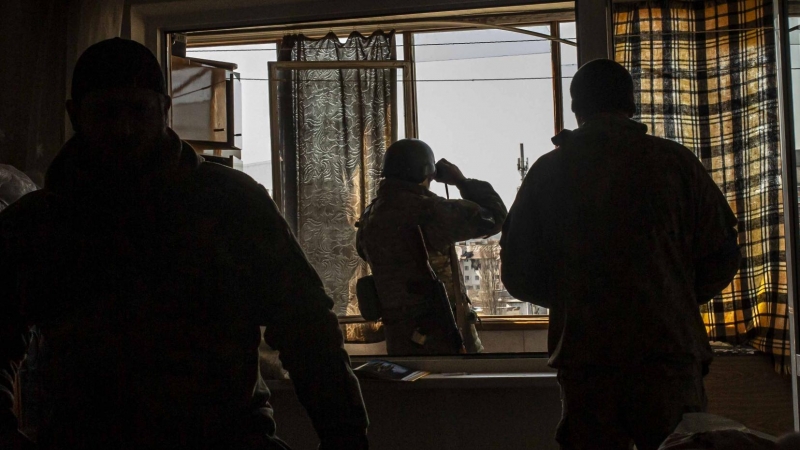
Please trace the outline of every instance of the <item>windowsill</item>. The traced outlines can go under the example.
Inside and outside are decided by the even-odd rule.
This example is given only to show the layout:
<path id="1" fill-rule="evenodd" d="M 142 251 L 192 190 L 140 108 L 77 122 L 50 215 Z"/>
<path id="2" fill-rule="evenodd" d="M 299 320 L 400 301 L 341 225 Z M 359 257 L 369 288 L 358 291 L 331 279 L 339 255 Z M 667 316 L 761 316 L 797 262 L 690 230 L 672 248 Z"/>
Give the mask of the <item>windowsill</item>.
<path id="1" fill-rule="evenodd" d="M 548 357 L 546 353 L 524 353 L 484 354 L 444 356 L 352 356 L 352 363 L 354 368 L 370 360 L 379 359 L 387 360 L 414 370 L 420 370 L 429 372 L 433 374 L 460 374 L 464 375 L 515 374 L 555 373 L 555 370 L 547 365 Z"/>
<path id="2" fill-rule="evenodd" d="M 530 354 L 470 355 L 463 356 L 397 357 L 382 356 L 376 357 L 352 357 L 352 366 L 356 367 L 370 360 L 377 359 L 384 359 L 414 370 L 424 370 L 432 373 L 413 382 L 405 382 L 365 379 L 359 380 L 363 390 L 374 390 L 391 389 L 396 390 L 419 389 L 511 389 L 531 387 L 551 388 L 557 386 L 556 370 L 547 366 L 547 355 L 540 353 L 528 353 Z M 266 380 L 270 390 L 292 389 L 291 380 Z"/>
<path id="3" fill-rule="evenodd" d="M 367 379 L 359 379 L 361 391 L 402 390 L 441 389 L 509 389 L 532 388 L 557 388 L 556 372 L 552 373 L 506 373 L 484 374 L 464 374 L 452 373 L 432 374 L 412 382 L 390 381 Z M 266 380 L 267 385 L 271 391 L 290 390 L 294 388 L 291 380 Z"/>
<path id="4" fill-rule="evenodd" d="M 486 316 L 480 318 L 480 322 L 476 324 L 477 331 L 509 331 L 532 330 L 547 330 L 549 326 L 549 316 Z M 369 322 L 360 316 L 339 316 L 339 323 L 344 325 L 349 324 L 359 324 Z"/>
<path id="5" fill-rule="evenodd" d="M 494 331 L 539 330 L 547 330 L 549 327 L 549 316 L 490 316 L 486 317 L 482 317 L 480 321 L 475 327 L 480 331 Z"/>

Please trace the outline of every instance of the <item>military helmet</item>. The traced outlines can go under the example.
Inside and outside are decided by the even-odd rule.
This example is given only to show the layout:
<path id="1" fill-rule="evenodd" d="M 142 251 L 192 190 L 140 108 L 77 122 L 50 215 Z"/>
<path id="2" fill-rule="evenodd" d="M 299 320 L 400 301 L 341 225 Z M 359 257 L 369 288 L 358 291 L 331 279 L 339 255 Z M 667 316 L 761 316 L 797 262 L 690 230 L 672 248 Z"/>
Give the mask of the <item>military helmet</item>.
<path id="1" fill-rule="evenodd" d="M 383 167 L 381 175 L 387 178 L 394 178 L 415 183 L 421 183 L 433 175 L 436 171 L 434 154 L 431 148 L 423 141 L 416 139 L 402 139 L 393 143 L 387 150 L 384 157 Z"/>

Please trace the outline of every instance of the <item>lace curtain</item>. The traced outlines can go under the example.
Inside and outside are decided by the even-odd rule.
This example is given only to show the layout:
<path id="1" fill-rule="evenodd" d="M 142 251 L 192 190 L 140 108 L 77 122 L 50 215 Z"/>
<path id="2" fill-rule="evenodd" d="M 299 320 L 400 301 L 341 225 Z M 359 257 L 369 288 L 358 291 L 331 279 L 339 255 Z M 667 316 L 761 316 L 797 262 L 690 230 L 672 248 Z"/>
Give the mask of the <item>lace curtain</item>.
<path id="1" fill-rule="evenodd" d="M 384 153 L 392 138 L 392 94 L 396 74 L 394 69 L 323 69 L 285 71 L 282 78 L 289 80 L 288 96 L 291 100 L 291 122 L 294 135 L 291 139 L 296 157 L 296 213 L 297 237 L 310 262 L 320 275 L 327 291 L 335 303 L 334 311 L 339 315 L 359 315 L 355 298 L 355 281 L 367 273 L 367 267 L 357 254 L 355 246 L 355 223 L 376 192 Z M 368 37 L 354 31 L 344 43 L 333 33 L 317 40 L 298 35 L 284 37 L 281 49 L 281 60 L 312 62 L 329 61 L 386 61 L 394 59 L 394 33 L 377 32 Z"/>
<path id="2" fill-rule="evenodd" d="M 641 107 L 636 119 L 648 125 L 652 134 L 680 142 L 696 153 L 727 198 L 739 221 L 739 241 L 743 257 L 742 265 L 732 284 L 701 309 L 711 339 L 736 344 L 747 343 L 774 356 L 777 368 L 786 369 L 789 352 L 789 330 L 785 260 L 776 60 L 771 0 L 653 1 L 615 6 L 614 19 L 616 59 L 630 70 L 635 80 L 637 102 Z"/>

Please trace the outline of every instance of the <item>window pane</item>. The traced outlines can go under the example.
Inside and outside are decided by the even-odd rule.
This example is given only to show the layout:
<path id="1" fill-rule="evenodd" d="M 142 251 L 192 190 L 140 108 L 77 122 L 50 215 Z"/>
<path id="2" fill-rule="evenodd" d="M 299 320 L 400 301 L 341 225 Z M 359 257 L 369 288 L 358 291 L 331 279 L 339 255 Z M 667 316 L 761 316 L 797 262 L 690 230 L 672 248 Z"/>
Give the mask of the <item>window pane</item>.
<path id="1" fill-rule="evenodd" d="M 794 118 L 795 145 L 797 145 L 800 131 L 800 30 L 796 30 L 790 33 L 791 73 L 792 84 L 793 104 L 795 113 Z M 789 27 L 791 28 L 800 25 L 800 17 L 789 17 Z"/>
<path id="2" fill-rule="evenodd" d="M 235 63 L 239 66 L 236 71 L 241 75 L 242 105 L 242 146 L 241 157 L 244 171 L 272 193 L 271 145 L 269 119 L 269 107 L 268 62 L 277 60 L 276 44 L 264 44 L 193 48 L 187 50 L 187 57 Z"/>
<path id="3" fill-rule="evenodd" d="M 559 44 L 561 57 L 562 93 L 562 97 L 564 121 L 564 129 L 574 129 L 578 127 L 577 121 L 571 110 L 571 96 L 569 90 L 572 79 L 578 68 L 577 59 L 577 47 L 572 46 L 565 44 Z M 560 37 L 572 41 L 576 41 L 576 31 L 575 22 L 565 22 L 559 24 L 560 30 Z"/>
<path id="4" fill-rule="evenodd" d="M 553 121 L 551 46 L 548 40 L 500 30 L 415 33 L 415 43 L 419 136 L 433 148 L 437 158 L 445 158 L 457 165 L 467 177 L 481 179 L 490 182 L 509 208 L 512 204 L 521 181 L 517 166 L 521 143 L 530 162 L 552 149 Z M 499 271 L 499 235 L 485 240 L 477 240 L 459 244 L 457 252 L 481 266 L 473 266 L 478 273 L 473 279 L 470 297 L 476 307 L 481 308 L 483 315 L 506 314 L 532 314 L 534 308 L 529 304 L 511 299 L 496 276 Z M 444 185 L 435 182 L 431 191 L 446 196 Z M 548 25 L 528 28 L 546 34 L 550 33 Z M 450 188 L 450 198 L 459 198 L 458 190 Z"/>
<path id="5" fill-rule="evenodd" d="M 798 144 L 800 141 L 800 30 L 796 30 L 789 33 L 790 43 L 790 60 L 794 118 L 795 153 L 798 157 Z M 789 28 L 800 26 L 800 17 L 789 17 Z M 800 180 L 800 158 L 796 158 L 796 166 L 797 180 Z M 798 182 L 798 192 L 800 195 L 800 182 Z"/>
<path id="6" fill-rule="evenodd" d="M 397 138 L 402 139 L 406 137 L 405 128 L 405 106 L 404 102 L 405 88 L 403 81 L 403 70 L 397 70 L 397 82 L 396 109 L 395 109 L 397 117 Z M 396 50 L 396 60 L 405 60 L 404 55 L 403 34 L 398 32 L 395 36 Z"/>

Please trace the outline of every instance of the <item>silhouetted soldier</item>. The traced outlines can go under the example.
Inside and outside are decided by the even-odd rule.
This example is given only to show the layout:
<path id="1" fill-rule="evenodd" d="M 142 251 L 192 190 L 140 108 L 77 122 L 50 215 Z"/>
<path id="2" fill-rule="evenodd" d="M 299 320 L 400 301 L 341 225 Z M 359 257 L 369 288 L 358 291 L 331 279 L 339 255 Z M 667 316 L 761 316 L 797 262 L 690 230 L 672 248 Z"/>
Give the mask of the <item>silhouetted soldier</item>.
<path id="1" fill-rule="evenodd" d="M 276 437 L 267 388 L 258 372 L 259 326 L 265 326 L 264 340 L 278 350 L 325 449 L 366 448 L 367 419 L 357 381 L 352 372 L 332 303 L 265 189 L 245 174 L 205 161 L 167 127 L 170 104 L 159 64 L 143 45 L 116 38 L 89 47 L 76 64 L 68 110 L 76 135 L 63 147 L 47 172 L 44 189 L 22 198 L 0 214 L 0 370 L 8 372 L 26 353 L 21 341 L 32 324 L 36 327 L 35 354 L 41 416 L 36 435 L 40 449 L 286 449 Z M 9 378 L 0 378 L 0 436 L 3 449 L 20 442 L 11 408 L 12 399 Z"/>
<path id="2" fill-rule="evenodd" d="M 501 242 L 502 280 L 510 293 L 520 299 L 550 308 L 548 346 L 550 365 L 558 369 L 563 396 L 563 416 L 556 436 L 563 449 L 628 449 L 632 440 L 640 450 L 653 449 L 675 428 L 683 413 L 704 411 L 706 403 L 702 379 L 712 355 L 698 305 L 707 302 L 729 284 L 739 267 L 740 253 L 737 244 L 736 219 L 724 197 L 697 157 L 681 144 L 646 135 L 647 126 L 629 119 L 635 112 L 632 77 L 621 65 L 609 60 L 595 60 L 580 68 L 569 87 L 579 129 L 560 132 L 552 141 L 559 147 L 538 159 L 526 177 L 505 224 Z"/>
<path id="3" fill-rule="evenodd" d="M 357 240 L 359 255 L 369 263 L 374 277 L 383 317 L 388 353 L 392 355 L 458 353 L 442 329 L 434 324 L 437 318 L 431 319 L 433 299 L 424 282 L 426 273 L 420 271 L 413 229 L 421 228 L 431 267 L 446 288 L 449 299 L 454 305 L 464 293 L 460 264 L 451 260 L 451 246 L 456 242 L 495 234 L 500 230 L 507 213 L 505 205 L 489 183 L 464 177 L 459 168 L 443 159 L 436 163 L 431 148 L 421 140 L 404 139 L 391 144 L 385 155 L 381 183 L 376 197 L 359 221 Z M 463 200 L 447 200 L 429 191 L 430 183 L 434 180 L 459 187 Z M 463 334 L 466 351 L 470 353 L 480 352 L 483 348 L 471 320 L 470 324 Z"/>

